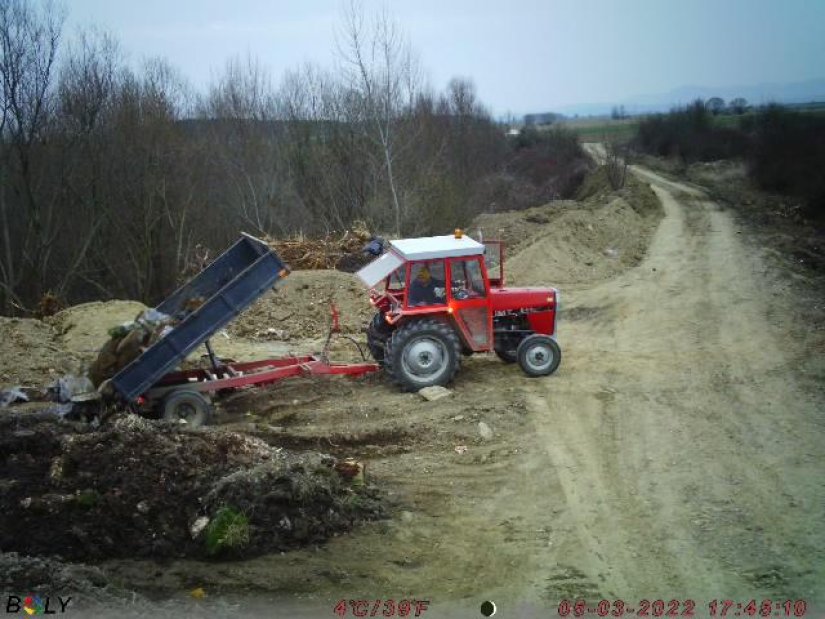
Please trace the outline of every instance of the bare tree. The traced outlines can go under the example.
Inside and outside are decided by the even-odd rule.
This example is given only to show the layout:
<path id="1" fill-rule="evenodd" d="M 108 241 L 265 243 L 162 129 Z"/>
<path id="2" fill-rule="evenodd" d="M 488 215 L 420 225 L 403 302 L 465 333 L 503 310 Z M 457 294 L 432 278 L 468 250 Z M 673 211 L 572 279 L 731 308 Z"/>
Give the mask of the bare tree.
<path id="1" fill-rule="evenodd" d="M 0 223 L 5 250 L 0 262 L 0 285 L 6 310 L 21 301 L 18 293 L 21 282 L 37 291 L 43 286 L 53 247 L 59 233 L 59 222 L 55 217 L 55 196 L 39 195 L 37 189 L 38 164 L 34 155 L 38 148 L 37 140 L 43 137 L 50 119 L 52 102 L 53 71 L 65 13 L 48 2 L 38 8 L 22 0 L 3 0 L 0 4 L 0 78 L 2 82 L 2 138 L 4 175 L 14 168 L 12 188 L 25 215 L 20 229 L 13 229 L 5 189 L 10 178 L 0 178 L 3 188 L 0 198 Z"/>
<path id="2" fill-rule="evenodd" d="M 343 28 L 338 39 L 339 52 L 344 64 L 344 74 L 357 106 L 358 119 L 368 130 L 368 134 L 380 150 L 393 207 L 395 233 L 401 235 L 403 209 L 399 196 L 401 192 L 396 171 L 396 160 L 403 147 L 400 141 L 399 121 L 403 113 L 412 109 L 420 80 L 420 74 L 417 61 L 405 36 L 398 25 L 390 18 L 385 10 L 377 14 L 367 25 L 361 7 L 353 0 L 345 11 Z"/>
<path id="3" fill-rule="evenodd" d="M 623 188 L 626 182 L 629 154 L 629 149 L 626 144 L 622 144 L 619 140 L 605 136 L 604 140 L 605 152 L 605 163 L 607 170 L 608 179 L 613 189 L 616 190 Z"/>
<path id="4" fill-rule="evenodd" d="M 71 235 L 74 242 L 66 244 L 61 272 L 55 280 L 54 293 L 63 298 L 75 279 L 87 277 L 84 267 L 89 256 L 111 216 L 111 205 L 103 197 L 105 159 L 108 155 L 105 148 L 107 119 L 117 88 L 117 75 L 121 62 L 119 46 L 113 36 L 101 31 L 79 32 L 77 39 L 70 47 L 61 71 L 57 92 L 57 123 L 63 149 L 59 157 L 63 160 L 65 195 L 63 208 L 72 208 L 73 217 L 63 225 L 65 235 Z"/>
<path id="5" fill-rule="evenodd" d="M 278 193 L 278 145 L 275 136 L 276 103 L 269 73 L 255 57 L 249 56 L 245 59 L 237 58 L 228 60 L 223 73 L 212 87 L 200 109 L 200 117 L 213 123 L 209 156 L 218 174 L 227 181 L 228 190 L 224 190 L 227 210 L 239 212 L 243 224 L 258 234 L 269 234 L 275 231 L 283 232 L 275 210 Z"/>

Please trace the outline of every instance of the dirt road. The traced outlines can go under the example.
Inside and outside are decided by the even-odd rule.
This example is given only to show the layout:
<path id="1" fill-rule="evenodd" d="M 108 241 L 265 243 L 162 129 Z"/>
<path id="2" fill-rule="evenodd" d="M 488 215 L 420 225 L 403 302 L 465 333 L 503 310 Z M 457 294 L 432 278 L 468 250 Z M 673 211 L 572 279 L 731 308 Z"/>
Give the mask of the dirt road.
<path id="1" fill-rule="evenodd" d="M 602 594 L 626 599 L 667 597 L 700 600 L 790 596 L 823 602 L 825 484 L 823 480 L 823 403 L 821 358 L 816 358 L 815 340 L 801 341 L 791 327 L 797 313 L 784 285 L 767 271 L 756 252 L 747 246 L 730 216 L 692 189 L 637 168 L 635 173 L 652 184 L 667 213 L 641 266 L 607 284 L 574 294 L 575 310 L 586 319 L 572 322 L 562 335 L 567 351 L 564 376 L 529 389 L 528 402 L 537 433 L 565 495 L 563 547 L 548 553 L 547 562 L 569 563 Z"/>
<path id="2" fill-rule="evenodd" d="M 427 616 L 478 617 L 481 601 L 496 600 L 500 617 L 552 617 L 561 599 L 620 600 L 638 611 L 640 599 L 694 600 L 696 616 L 705 616 L 711 600 L 805 599 L 810 607 L 825 609 L 825 408 L 822 322 L 809 324 L 789 279 L 766 264 L 764 252 L 748 244 L 733 218 L 698 191 L 636 168 L 632 172 L 652 185 L 666 212 L 641 265 L 604 284 L 562 290 L 563 314 L 558 338 L 565 354 L 560 371 L 549 379 L 531 380 L 494 359 L 471 358 L 455 384 L 455 398 L 430 405 L 381 385 L 330 386 L 329 403 L 289 410 L 294 431 L 321 437 L 330 427 L 371 434 L 364 442 L 402 445 L 400 450 L 373 449 L 368 469 L 399 503 L 395 518 L 313 549 L 220 567 L 194 562 L 175 562 L 161 571 L 136 562 L 109 565 L 121 577 L 146 586 L 160 582 L 175 589 L 203 585 L 210 591 L 249 588 L 263 596 L 293 594 L 292 609 L 315 607 L 320 616 L 330 616 L 336 599 L 417 598 L 432 601 Z M 478 438 L 479 420 L 493 428 L 492 439 Z M 469 446 L 463 456 L 452 449 L 461 442 Z"/>

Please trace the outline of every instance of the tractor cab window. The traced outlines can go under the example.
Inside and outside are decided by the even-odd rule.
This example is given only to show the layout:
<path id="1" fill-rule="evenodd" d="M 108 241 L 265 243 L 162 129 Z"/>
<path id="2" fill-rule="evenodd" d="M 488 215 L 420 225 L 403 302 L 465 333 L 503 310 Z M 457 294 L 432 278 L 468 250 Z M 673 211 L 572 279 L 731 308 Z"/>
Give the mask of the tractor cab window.
<path id="1" fill-rule="evenodd" d="M 472 298 L 484 298 L 486 294 L 485 284 L 480 263 L 477 258 L 467 258 L 469 259 L 455 260 L 451 261 L 451 289 L 452 297 L 458 300 Z"/>
<path id="2" fill-rule="evenodd" d="M 389 292 L 403 292 L 406 286 L 405 275 L 405 265 L 403 265 L 391 273 L 387 280 L 386 290 Z"/>
<path id="3" fill-rule="evenodd" d="M 415 262 L 411 264 L 409 286 L 408 303 L 409 307 L 436 305 L 442 305 L 446 304 L 445 281 L 445 267 L 443 259 L 427 261 Z"/>
<path id="4" fill-rule="evenodd" d="M 502 242 L 498 241 L 485 241 L 484 255 L 485 263 L 490 281 L 491 285 L 496 286 L 501 286 L 503 277 L 502 267 L 503 257 L 503 249 Z"/>

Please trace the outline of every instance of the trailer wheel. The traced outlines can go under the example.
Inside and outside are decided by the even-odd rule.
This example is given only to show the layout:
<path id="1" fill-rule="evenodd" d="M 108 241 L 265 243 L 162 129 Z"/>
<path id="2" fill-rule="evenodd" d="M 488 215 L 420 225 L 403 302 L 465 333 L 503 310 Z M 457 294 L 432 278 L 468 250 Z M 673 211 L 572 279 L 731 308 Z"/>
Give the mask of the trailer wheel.
<path id="1" fill-rule="evenodd" d="M 442 386 L 452 381 L 460 366 L 461 345 L 458 337 L 453 329 L 445 323 L 428 319 L 410 321 L 394 331 L 387 341 L 384 367 L 392 381 L 399 385 L 406 391 L 417 391 L 425 387 L 436 385 Z"/>
<path id="2" fill-rule="evenodd" d="M 534 377 L 551 375 L 558 367 L 561 359 L 560 348 L 553 338 L 545 335 L 533 334 L 523 339 L 517 350 L 518 362 L 523 371 L 529 376 Z"/>
<path id="3" fill-rule="evenodd" d="M 172 392 L 165 397 L 162 404 L 161 416 L 164 420 L 176 422 L 184 422 L 194 428 L 207 424 L 211 418 L 212 407 L 208 399 L 198 392 L 189 390 L 178 390 Z"/>

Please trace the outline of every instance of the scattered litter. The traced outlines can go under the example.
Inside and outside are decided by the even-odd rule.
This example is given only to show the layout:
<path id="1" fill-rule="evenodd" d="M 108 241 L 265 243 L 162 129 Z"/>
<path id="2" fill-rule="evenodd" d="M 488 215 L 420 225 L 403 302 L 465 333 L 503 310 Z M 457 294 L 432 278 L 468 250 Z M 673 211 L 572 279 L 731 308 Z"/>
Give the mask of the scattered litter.
<path id="1" fill-rule="evenodd" d="M 192 539 L 196 539 L 205 529 L 208 525 L 210 521 L 209 517 L 205 516 L 201 516 L 194 521 L 190 528 Z"/>
<path id="2" fill-rule="evenodd" d="M 201 587 L 200 587 L 193 589 L 190 593 L 191 597 L 195 599 L 203 599 L 206 595 L 205 590 Z"/>
<path id="3" fill-rule="evenodd" d="M 333 467 L 339 474 L 343 478 L 355 486 L 363 486 L 365 482 L 365 477 L 364 472 L 365 468 L 363 463 L 357 461 L 353 458 L 347 458 L 337 462 Z"/>
<path id="4" fill-rule="evenodd" d="M 457 445 L 459 446 L 455 446 L 454 451 L 458 454 L 460 455 L 465 453 L 468 449 L 466 445 Z"/>
<path id="5" fill-rule="evenodd" d="M 0 391 L 0 408 L 9 406 L 11 404 L 17 402 L 29 402 L 29 397 L 23 392 L 21 387 L 17 386 L 6 390 Z"/>
<path id="6" fill-rule="evenodd" d="M 75 401 L 75 398 L 80 397 L 92 393 L 97 393 L 95 388 L 91 381 L 86 376 L 64 375 L 57 380 L 53 385 L 49 387 L 50 392 L 54 394 L 56 401 L 63 403 Z"/>
<path id="7" fill-rule="evenodd" d="M 424 400 L 431 401 L 435 401 L 452 395 L 452 391 L 442 386 L 431 386 L 420 389 L 418 393 Z"/>
<path id="8" fill-rule="evenodd" d="M 478 424 L 479 433 L 484 440 L 489 440 L 493 437 L 493 433 L 490 427 L 484 422 L 480 421 Z"/>

